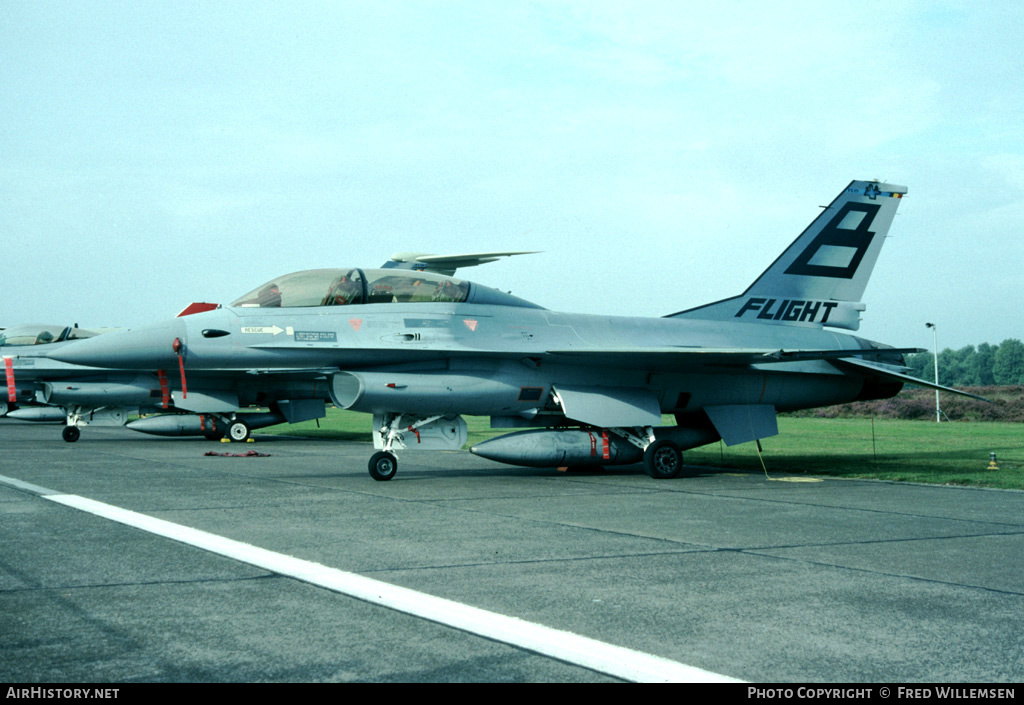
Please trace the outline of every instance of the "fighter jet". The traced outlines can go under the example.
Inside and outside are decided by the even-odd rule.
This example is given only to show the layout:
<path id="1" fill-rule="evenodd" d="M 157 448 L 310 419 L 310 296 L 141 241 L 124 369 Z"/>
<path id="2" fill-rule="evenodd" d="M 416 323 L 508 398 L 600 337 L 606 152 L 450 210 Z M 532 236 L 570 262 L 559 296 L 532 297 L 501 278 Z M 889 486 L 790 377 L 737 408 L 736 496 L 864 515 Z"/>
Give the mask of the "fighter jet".
<path id="1" fill-rule="evenodd" d="M 367 464 L 374 480 L 391 480 L 398 469 L 397 450 L 459 449 L 468 439 L 463 415 L 490 416 L 492 428 L 523 429 L 474 445 L 470 452 L 504 463 L 542 467 L 641 463 L 652 478 L 672 478 L 682 471 L 682 451 L 722 439 L 728 446 L 777 435 L 776 412 L 895 396 L 905 383 L 937 386 L 908 376 L 902 355 L 918 348 L 895 348 L 838 331 L 858 329 L 865 287 L 906 188 L 872 181 L 852 181 L 742 295 L 657 318 L 623 317 L 558 313 L 512 295 L 450 276 L 406 269 L 316 269 L 285 275 L 260 285 L 228 306 L 79 343 L 52 354 L 55 359 L 80 364 L 141 370 L 180 369 L 183 396 L 187 377 L 213 375 L 224 380 L 293 373 L 299 379 L 323 378 L 335 406 L 372 414 L 375 452 Z M 665 414 L 674 416 L 675 425 L 661 425 Z"/>
<path id="2" fill-rule="evenodd" d="M 322 418 L 327 394 L 326 385 L 288 374 L 267 376 L 254 383 L 211 376 L 196 381 L 190 401 L 166 370 L 147 371 L 86 366 L 64 362 L 48 356 L 80 341 L 115 329 L 84 330 L 74 326 L 23 325 L 7 329 L 0 336 L 0 353 L 3 359 L 5 388 L 0 413 L 19 420 L 42 422 L 65 422 L 61 437 L 70 443 L 78 440 L 85 425 L 123 426 L 146 433 L 169 436 L 203 436 L 215 440 L 227 435 L 234 440 L 246 440 L 251 430 L 282 423 Z M 243 413 L 238 423 L 235 417 L 240 408 L 257 403 L 270 407 L 268 411 Z M 209 304 L 192 304 L 179 315 L 216 307 Z M 232 395 L 237 399 L 234 406 L 211 400 Z M 131 414 L 161 414 L 132 421 Z"/>
<path id="3" fill-rule="evenodd" d="M 0 396 L 0 417 L 11 411 L 13 416 L 35 420 L 56 420 L 59 410 L 39 408 L 41 403 L 40 397 L 46 393 L 43 378 L 49 374 L 56 378 L 83 372 L 80 367 L 41 358 L 42 347 L 86 339 L 113 330 L 108 328 L 91 330 L 79 328 L 77 324 L 71 326 L 46 324 L 23 324 L 0 330 L 0 357 L 3 361 L 4 371 L 3 379 L 4 389 Z M 100 369 L 93 372 L 103 375 L 108 371 Z"/>

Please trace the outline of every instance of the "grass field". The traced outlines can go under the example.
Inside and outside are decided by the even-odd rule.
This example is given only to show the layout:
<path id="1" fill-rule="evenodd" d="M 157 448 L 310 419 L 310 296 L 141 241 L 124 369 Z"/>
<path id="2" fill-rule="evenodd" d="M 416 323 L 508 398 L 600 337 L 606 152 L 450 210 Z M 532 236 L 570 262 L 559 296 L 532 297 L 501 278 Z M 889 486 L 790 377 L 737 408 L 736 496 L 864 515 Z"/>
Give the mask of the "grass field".
<path id="1" fill-rule="evenodd" d="M 856 419 L 826 419 L 779 417 L 780 434 L 763 440 L 760 458 L 754 442 L 730 447 L 718 443 L 684 452 L 685 464 L 752 471 L 765 469 L 769 474 L 800 474 L 1017 489 L 1024 489 L 1024 425 L 1014 423 L 982 422 L 937 423 L 922 421 Z M 371 416 L 329 408 L 327 417 L 319 421 L 273 427 L 258 432 L 370 442 Z M 468 417 L 469 445 L 509 431 L 490 429 L 487 418 Z M 991 452 L 997 453 L 998 470 L 988 469 Z"/>

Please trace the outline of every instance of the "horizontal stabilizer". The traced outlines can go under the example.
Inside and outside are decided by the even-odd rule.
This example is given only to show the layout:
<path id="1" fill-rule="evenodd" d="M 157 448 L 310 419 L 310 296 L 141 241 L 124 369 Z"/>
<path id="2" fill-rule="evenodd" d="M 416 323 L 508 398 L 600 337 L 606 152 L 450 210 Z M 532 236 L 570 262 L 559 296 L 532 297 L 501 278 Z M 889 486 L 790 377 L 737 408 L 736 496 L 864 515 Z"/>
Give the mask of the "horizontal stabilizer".
<path id="1" fill-rule="evenodd" d="M 910 384 L 969 397 L 990 403 L 994 403 L 986 398 L 950 387 L 940 385 L 897 372 L 864 360 L 844 358 L 831 361 L 838 367 L 850 369 L 895 381 Z"/>

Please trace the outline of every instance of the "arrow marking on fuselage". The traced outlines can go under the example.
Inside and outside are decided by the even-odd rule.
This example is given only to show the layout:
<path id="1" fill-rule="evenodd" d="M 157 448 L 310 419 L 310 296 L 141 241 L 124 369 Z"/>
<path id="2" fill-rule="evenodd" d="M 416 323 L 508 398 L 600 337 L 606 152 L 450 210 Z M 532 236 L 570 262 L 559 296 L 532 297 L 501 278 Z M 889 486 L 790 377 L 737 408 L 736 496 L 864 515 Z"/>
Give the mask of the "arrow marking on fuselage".
<path id="1" fill-rule="evenodd" d="M 276 325 L 271 326 L 250 326 L 241 328 L 241 333 L 246 334 L 265 334 L 278 335 L 286 330 Z"/>

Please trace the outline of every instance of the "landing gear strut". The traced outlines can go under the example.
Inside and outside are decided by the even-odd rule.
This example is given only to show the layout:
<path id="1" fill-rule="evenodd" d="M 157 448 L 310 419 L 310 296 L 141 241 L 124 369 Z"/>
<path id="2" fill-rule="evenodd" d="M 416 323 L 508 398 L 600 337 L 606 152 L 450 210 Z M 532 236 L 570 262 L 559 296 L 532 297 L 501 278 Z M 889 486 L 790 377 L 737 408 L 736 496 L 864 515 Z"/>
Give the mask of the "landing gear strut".
<path id="1" fill-rule="evenodd" d="M 388 481 L 394 477 L 398 468 L 398 460 L 392 448 L 407 448 L 406 436 L 414 437 L 418 447 L 421 441 L 421 430 L 444 418 L 440 415 L 421 417 L 396 413 L 387 413 L 379 417 L 375 415 L 374 420 L 376 428 L 375 444 L 378 437 L 384 449 L 371 456 L 368 466 L 371 477 L 378 481 Z M 459 437 L 454 428 L 451 433 L 457 438 L 459 447 L 465 440 L 465 436 Z M 466 425 L 462 422 L 462 431 Z"/>

